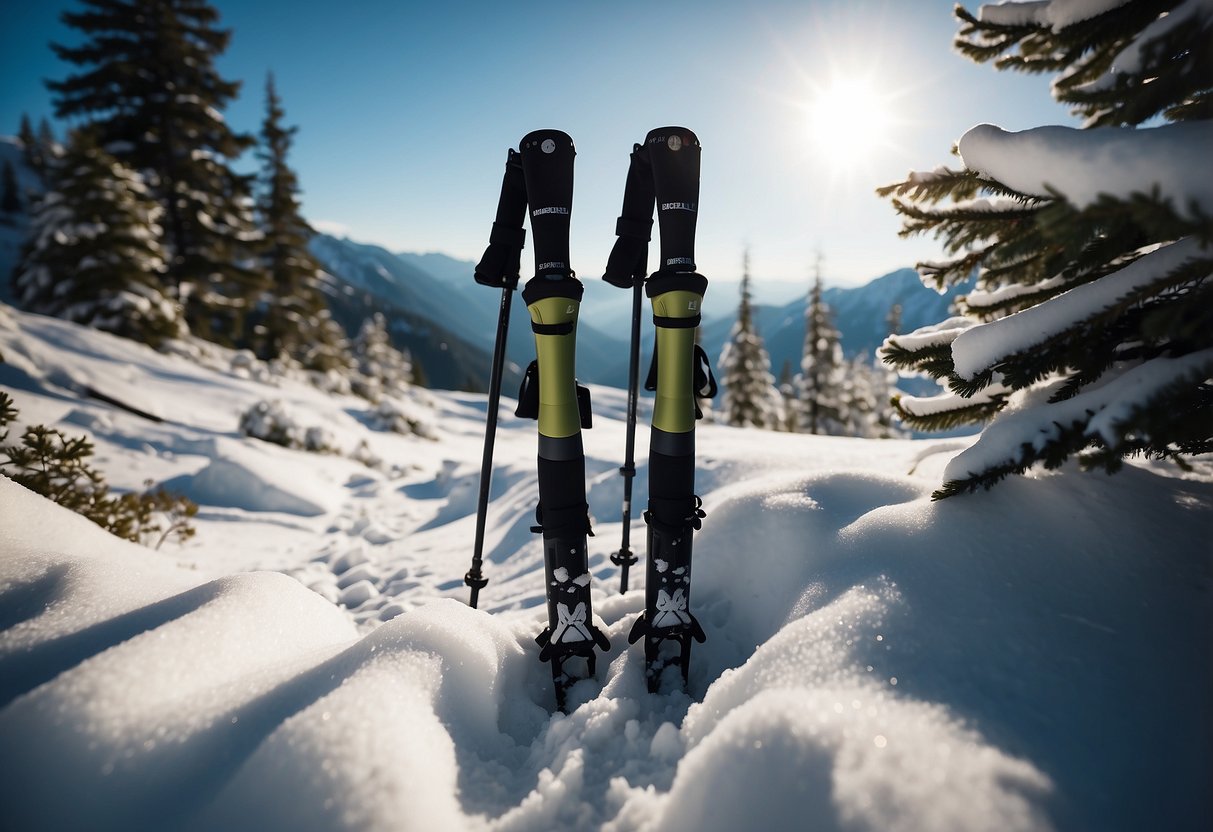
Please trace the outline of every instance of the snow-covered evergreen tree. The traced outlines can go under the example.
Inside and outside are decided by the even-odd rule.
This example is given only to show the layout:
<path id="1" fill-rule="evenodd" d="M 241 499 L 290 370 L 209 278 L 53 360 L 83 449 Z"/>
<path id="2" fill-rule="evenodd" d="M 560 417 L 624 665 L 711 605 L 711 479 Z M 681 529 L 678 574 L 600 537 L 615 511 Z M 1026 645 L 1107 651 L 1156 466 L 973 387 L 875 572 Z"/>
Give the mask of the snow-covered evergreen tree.
<path id="1" fill-rule="evenodd" d="M 15 172 L 10 161 L 6 159 L 0 169 L 0 214 L 13 215 L 21 212 L 24 204 L 16 178 Z"/>
<path id="2" fill-rule="evenodd" d="M 738 317 L 717 363 L 722 375 L 720 383 L 724 391 L 721 409 L 721 419 L 725 424 L 774 429 L 778 427 L 781 407 L 780 395 L 770 370 L 770 360 L 753 318 L 750 284 L 749 255 L 745 252 Z"/>
<path id="3" fill-rule="evenodd" d="M 251 137 L 231 131 L 221 112 L 237 93 L 240 84 L 221 79 L 213 64 L 227 47 L 231 33 L 217 28 L 218 14 L 205 0 L 82 0 L 83 10 L 64 13 L 62 20 L 84 38 L 76 46 L 52 45 L 59 58 L 81 69 L 79 73 L 47 84 L 55 95 L 56 116 L 85 119 L 98 144 L 126 166 L 142 174 L 164 212 L 162 223 L 168 260 L 165 282 L 168 293 L 185 301 L 192 328 L 201 336 L 227 344 L 245 341 L 245 314 L 263 289 L 263 272 L 253 267 L 250 245 L 258 239 L 251 212 L 249 177 L 236 174 L 228 164 L 252 143 Z"/>
<path id="4" fill-rule="evenodd" d="M 895 302 L 891 306 L 888 314 L 886 318 L 886 326 L 887 334 L 896 334 L 900 332 L 902 325 L 903 308 L 901 303 Z"/>
<path id="5" fill-rule="evenodd" d="M 179 337 L 186 332 L 179 305 L 163 294 L 160 277 L 165 267 L 157 223 L 162 210 L 150 197 L 139 175 L 127 168 L 96 146 L 86 132 L 76 133 L 63 159 L 50 169 L 51 188 L 35 205 L 29 237 L 13 276 L 14 295 L 22 306 L 32 311 L 60 317 L 156 345 L 167 338 Z"/>
<path id="6" fill-rule="evenodd" d="M 841 435 L 863 438 L 890 438 L 902 435 L 902 431 L 893 424 L 893 410 L 889 399 L 896 375 L 867 355 L 855 357 L 846 363 L 846 370 L 840 390 L 839 399 L 842 404 L 842 426 Z"/>
<path id="7" fill-rule="evenodd" d="M 354 392 L 373 402 L 378 402 L 383 395 L 396 395 L 407 391 L 412 381 L 412 367 L 410 358 L 392 344 L 383 313 L 376 313 L 365 321 L 353 344 L 353 354 L 357 364 L 357 374 L 353 382 Z"/>
<path id="8" fill-rule="evenodd" d="M 778 381 L 777 387 L 781 398 L 781 407 L 778 430 L 789 432 L 797 432 L 799 428 L 800 409 L 795 376 L 792 371 L 791 359 L 785 359 Z"/>
<path id="9" fill-rule="evenodd" d="M 33 171 L 41 175 L 44 174 L 48 158 L 48 147 L 34 130 L 27 114 L 23 114 L 21 119 L 17 137 L 20 142 L 25 163 Z"/>
<path id="10" fill-rule="evenodd" d="M 252 340 L 255 354 L 266 360 L 286 355 L 306 368 L 323 372 L 350 369 L 351 360 L 344 334 L 332 318 L 320 286 L 322 269 L 308 249 L 308 241 L 315 233 L 300 214 L 298 179 L 287 160 L 296 127 L 286 127 L 281 123 L 285 114 L 271 74 L 266 85 L 266 113 L 261 132 L 258 156 L 262 164 L 257 202 L 258 216 L 264 237 L 260 259 L 263 268 L 269 275 L 270 283 L 255 312 Z"/>
<path id="11" fill-rule="evenodd" d="M 1208 174 L 1213 134 L 1213 75 L 1210 71 L 1213 6 L 1199 0 L 1109 0 L 1100 3 L 1048 0 L 983 6 L 976 16 L 959 7 L 958 49 L 978 62 L 996 59 L 997 67 L 1054 73 L 1053 94 L 1086 120 L 1083 129 L 1050 126 L 1015 132 L 980 124 L 961 137 L 957 148 L 964 167 L 923 172 L 881 190 L 905 218 L 902 235 L 930 232 L 942 238 L 952 260 L 918 265 L 924 279 L 943 288 L 980 270 L 975 289 L 960 302 L 961 317 L 885 341 L 885 361 L 943 379 L 952 393 L 932 399 L 899 398 L 902 419 L 925 430 L 997 416 L 975 445 L 948 465 L 940 497 L 989 485 L 1038 463 L 1055 467 L 1071 456 L 1114 471 L 1127 455 L 1172 457 L 1213 451 L 1213 181 Z"/>
<path id="12" fill-rule="evenodd" d="M 23 113 L 21 118 L 17 136 L 19 142 L 27 165 L 32 168 L 36 167 L 36 137 L 28 114 Z"/>
<path id="13" fill-rule="evenodd" d="M 815 272 L 815 279 L 805 311 L 806 331 L 799 373 L 796 380 L 798 407 L 797 431 L 815 434 L 848 435 L 845 413 L 844 390 L 847 368 L 840 342 L 840 334 L 833 323 L 829 308 L 822 298 L 823 289 L 819 257 Z"/>

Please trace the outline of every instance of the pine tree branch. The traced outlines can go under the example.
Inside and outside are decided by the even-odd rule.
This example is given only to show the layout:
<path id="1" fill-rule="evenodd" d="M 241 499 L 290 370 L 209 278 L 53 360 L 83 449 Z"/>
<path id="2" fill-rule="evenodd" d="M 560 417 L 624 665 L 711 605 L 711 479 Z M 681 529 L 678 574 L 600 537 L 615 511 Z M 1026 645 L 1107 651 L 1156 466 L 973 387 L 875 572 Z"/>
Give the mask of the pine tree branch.
<path id="1" fill-rule="evenodd" d="M 1011 473 L 1021 473 L 1038 463 L 1051 470 L 1081 451 L 1092 449 L 1089 458 L 1105 460 L 1140 453 L 1165 456 L 1211 445 L 1207 415 L 1213 400 L 1213 347 L 1176 358 L 1160 357 L 1127 371 L 1104 385 L 1067 400 L 1008 413 L 988 427 L 976 443 L 952 460 L 945 471 L 945 483 L 936 498 L 989 487 Z"/>
<path id="2" fill-rule="evenodd" d="M 1042 304 L 1023 314 L 1041 322 L 1037 326 L 1048 334 L 1021 348 L 1002 349 L 993 360 L 986 360 L 979 372 L 949 375 L 949 385 L 958 395 L 969 396 L 986 386 L 997 373 L 1011 389 L 1023 389 L 1067 368 L 1086 366 L 1094 346 L 1105 336 L 1120 344 L 1129 333 L 1116 332 L 1116 322 L 1125 320 L 1130 311 L 1159 296 L 1208 281 L 1213 270 L 1213 257 L 1189 257 L 1164 273 L 1147 280 L 1139 277 L 1152 261 L 1148 255 L 1107 278 L 1127 286 L 1113 302 L 1088 310 L 1086 297 L 1100 298 L 1106 291 L 1107 283 L 1092 287 L 1098 294 L 1073 292 Z M 1000 333 L 1012 325 L 1022 332 L 1028 320 L 1021 316 L 1012 321 L 991 323 L 968 330 L 952 344 L 953 361 L 957 361 L 958 349 L 971 354 L 970 344 L 979 339 L 978 344 L 999 344 L 1004 338 Z M 1167 250 L 1160 250 L 1155 256 L 1167 255 Z"/>
<path id="3" fill-rule="evenodd" d="M 996 246 L 991 245 L 984 248 L 971 251 L 949 261 L 926 261 L 917 263 L 915 268 L 924 282 L 932 284 L 939 292 L 968 280 Z"/>
<path id="4" fill-rule="evenodd" d="M 950 343 L 911 349 L 906 349 L 890 339 L 878 350 L 878 355 L 884 363 L 901 370 L 913 370 L 937 379 L 949 378 L 954 372 Z"/>
<path id="5" fill-rule="evenodd" d="M 977 402 L 956 399 L 952 407 L 933 409 L 928 413 L 917 412 L 907 403 L 915 397 L 896 395 L 890 401 L 899 420 L 906 425 L 915 430 L 930 432 L 942 431 L 964 426 L 988 422 L 992 418 L 1005 406 L 1006 396 L 1001 395 Z"/>

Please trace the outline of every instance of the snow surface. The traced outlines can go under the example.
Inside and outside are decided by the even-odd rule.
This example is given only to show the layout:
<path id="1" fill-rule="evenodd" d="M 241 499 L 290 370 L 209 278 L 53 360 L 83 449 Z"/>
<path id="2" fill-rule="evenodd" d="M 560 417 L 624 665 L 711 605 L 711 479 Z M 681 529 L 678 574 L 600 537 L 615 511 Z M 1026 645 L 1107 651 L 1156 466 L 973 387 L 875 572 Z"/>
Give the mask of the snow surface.
<path id="1" fill-rule="evenodd" d="M 569 715 L 555 713 L 549 673 L 532 638 L 545 623 L 542 548 L 530 531 L 536 494 L 534 425 L 502 411 L 488 524 L 481 610 L 468 609 L 462 579 L 470 558 L 485 402 L 483 395 L 430 393 L 434 440 L 376 429 L 372 405 L 281 378 L 271 387 L 233 371 L 229 353 L 186 343 L 163 355 L 101 333 L 0 307 L 0 380 L 27 421 L 90 435 L 112 486 L 136 489 L 147 478 L 188 489 L 202 504 L 196 538 L 158 552 L 116 540 L 79 517 L 0 477 L 0 806 L 11 829 L 586 830 L 865 829 L 869 830 L 1204 829 L 1213 821 L 1213 617 L 1210 533 L 1213 529 L 1213 461 L 1199 458 L 1189 473 L 1161 465 L 1131 465 L 1115 477 L 1064 470 L 1012 479 L 992 491 L 935 503 L 928 498 L 962 441 L 855 440 L 700 426 L 698 484 L 708 515 L 696 540 L 693 604 L 709 640 L 696 646 L 689 692 L 646 693 L 640 652 L 625 637 L 643 604 L 643 567 L 622 597 L 608 555 L 618 544 L 625 393 L 595 387 L 595 428 L 586 434 L 589 505 L 596 519 L 590 562 L 595 619 L 612 640 L 595 678 L 572 688 Z M 325 427 L 342 453 L 321 455 L 266 445 L 236 432 L 240 414 L 267 397 L 283 401 L 302 423 Z M 165 419 L 156 423 L 81 394 L 86 385 Z M 647 492 L 647 431 L 639 431 L 637 504 Z"/>
<path id="2" fill-rule="evenodd" d="M 1178 214 L 1196 219 L 1213 214 L 1213 179 L 1208 170 L 1209 147 L 1213 147 L 1213 121 L 1194 121 L 1149 128 L 1110 127 L 1089 129 L 1048 126 L 1013 132 L 986 123 L 972 128 L 962 136 L 957 147 L 966 167 L 996 180 L 1021 193 L 1045 197 L 1054 189 L 1078 208 L 1088 207 L 1105 194 L 1122 199 L 1158 190 Z"/>

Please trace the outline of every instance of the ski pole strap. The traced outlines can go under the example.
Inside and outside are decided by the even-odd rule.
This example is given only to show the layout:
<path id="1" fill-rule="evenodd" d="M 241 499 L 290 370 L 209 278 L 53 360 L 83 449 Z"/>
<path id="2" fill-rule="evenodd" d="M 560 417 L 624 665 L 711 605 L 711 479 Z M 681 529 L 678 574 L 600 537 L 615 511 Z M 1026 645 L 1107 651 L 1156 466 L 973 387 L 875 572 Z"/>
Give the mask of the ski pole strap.
<path id="1" fill-rule="evenodd" d="M 507 153 L 507 158 L 496 215 L 489 238 L 489 245 L 474 271 L 474 278 L 477 283 L 498 288 L 515 288 L 520 278 L 520 264 L 521 252 L 525 242 L 525 231 L 523 227 L 527 203 L 527 195 L 520 154 L 511 149 Z"/>
<path id="2" fill-rule="evenodd" d="M 638 280 L 642 280 L 647 272 L 648 243 L 651 237 L 655 199 L 652 173 L 646 148 L 638 144 L 633 146 L 625 187 L 622 210 L 616 224 L 617 240 L 609 256 L 603 279 L 615 286 L 628 289 Z"/>

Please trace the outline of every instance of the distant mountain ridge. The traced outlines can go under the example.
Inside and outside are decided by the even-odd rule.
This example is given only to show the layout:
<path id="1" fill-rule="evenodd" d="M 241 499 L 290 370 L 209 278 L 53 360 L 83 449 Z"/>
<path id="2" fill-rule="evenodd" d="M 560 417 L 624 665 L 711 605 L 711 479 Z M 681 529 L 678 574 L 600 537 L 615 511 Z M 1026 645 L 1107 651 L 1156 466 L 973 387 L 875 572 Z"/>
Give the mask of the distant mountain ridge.
<path id="1" fill-rule="evenodd" d="M 467 377 L 487 379 L 501 293 L 474 283 L 474 263 L 438 253 L 391 253 L 381 247 L 318 234 L 311 249 L 332 274 L 403 309 L 410 309 L 467 342 L 473 352 L 485 355 L 483 365 L 466 368 L 463 379 L 452 385 L 449 379 L 431 378 L 435 386 L 467 386 Z M 829 287 L 824 292 L 847 355 L 872 354 L 886 336 L 890 310 L 900 303 L 903 332 L 944 319 L 960 287 L 941 294 L 924 286 L 914 269 L 905 268 L 886 274 L 861 287 Z M 583 280 L 585 292 L 579 325 L 577 366 L 581 380 L 620 387 L 626 384 L 632 294 L 591 278 Z M 778 375 L 785 362 L 798 369 L 803 342 L 807 281 L 803 295 L 782 303 L 759 303 L 754 306 L 757 324 L 771 358 L 772 372 Z M 713 361 L 720 354 L 735 320 L 739 280 L 712 280 L 705 306 L 702 343 Z M 511 319 L 507 353 L 513 384 L 518 371 L 533 359 L 533 342 L 525 309 L 516 296 Z M 642 319 L 643 361 L 649 360 L 653 331 L 646 299 Z M 753 293 L 758 297 L 787 297 L 795 288 L 758 283 Z"/>
<path id="2" fill-rule="evenodd" d="M 309 246 L 328 274 L 355 293 L 365 293 L 380 302 L 367 307 L 366 315 L 379 310 L 388 315 L 395 342 L 406 347 L 420 360 L 431 386 L 452 389 L 486 390 L 501 301 L 501 292 L 474 283 L 474 263 L 439 254 L 392 253 L 379 246 L 318 233 Z M 621 374 L 612 371 L 620 350 L 627 351 L 627 331 L 616 337 L 595 327 L 596 321 L 583 315 L 579 324 L 578 363 L 583 381 L 619 386 L 626 384 L 626 364 Z M 514 296 L 507 343 L 506 394 L 512 396 L 527 364 L 534 358 L 534 345 L 529 316 L 519 296 Z M 443 366 L 434 369 L 424 357 L 439 351 Z M 417 319 L 428 321 L 433 327 L 418 327 Z M 458 352 L 458 360 L 446 353 Z"/>

